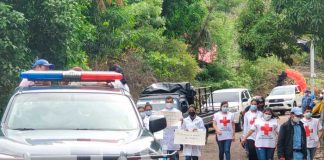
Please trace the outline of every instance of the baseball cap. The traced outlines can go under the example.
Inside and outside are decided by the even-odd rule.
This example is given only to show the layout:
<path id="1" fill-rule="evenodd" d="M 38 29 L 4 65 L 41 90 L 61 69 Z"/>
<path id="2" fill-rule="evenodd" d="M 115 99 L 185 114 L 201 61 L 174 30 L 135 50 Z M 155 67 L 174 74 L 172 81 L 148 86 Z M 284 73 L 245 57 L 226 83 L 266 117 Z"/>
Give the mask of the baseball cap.
<path id="1" fill-rule="evenodd" d="M 32 68 L 34 68 L 38 65 L 41 65 L 49 67 L 49 69 L 54 69 L 54 65 L 49 63 L 47 60 L 43 59 L 39 59 L 35 61 L 35 62 L 32 66 Z"/>
<path id="2" fill-rule="evenodd" d="M 291 109 L 291 113 L 295 114 L 296 115 L 303 115 L 302 110 L 302 109 L 298 107 L 294 107 Z"/>

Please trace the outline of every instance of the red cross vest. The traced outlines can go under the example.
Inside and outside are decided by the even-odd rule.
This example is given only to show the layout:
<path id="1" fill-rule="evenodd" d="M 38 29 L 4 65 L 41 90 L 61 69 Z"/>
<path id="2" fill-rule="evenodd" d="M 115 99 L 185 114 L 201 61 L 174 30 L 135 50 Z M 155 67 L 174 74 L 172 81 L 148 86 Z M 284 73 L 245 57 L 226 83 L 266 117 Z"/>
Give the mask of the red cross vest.
<path id="1" fill-rule="evenodd" d="M 258 111 L 255 112 L 249 111 L 247 112 L 246 112 L 244 116 L 243 131 L 243 136 L 245 136 L 253 125 L 254 125 L 255 121 L 257 118 L 261 118 L 262 114 L 262 112 Z M 255 140 L 256 133 L 254 132 L 252 135 L 247 138 L 248 139 Z"/>
<path id="2" fill-rule="evenodd" d="M 252 131 L 253 129 L 256 133 L 255 142 L 255 147 L 262 148 L 275 148 L 276 146 L 277 138 L 279 131 L 279 125 L 277 119 L 271 119 L 268 121 L 267 121 L 262 118 L 257 118 L 259 119 L 256 119 L 254 124 L 251 128 Z"/>
<path id="3" fill-rule="evenodd" d="M 318 146 L 319 142 L 318 135 L 318 131 L 322 129 L 322 128 L 321 124 L 320 124 L 318 119 L 314 118 L 309 119 L 303 118 L 302 121 L 304 123 L 304 127 L 306 134 L 307 144 L 307 148 L 314 148 Z"/>
<path id="4" fill-rule="evenodd" d="M 233 114 L 229 112 L 227 114 L 223 114 L 220 110 L 219 112 L 215 113 L 213 119 L 216 124 L 217 128 L 223 133 L 221 135 L 217 134 L 217 140 L 219 141 L 232 139 L 233 133 L 234 132 L 232 124 L 234 120 L 234 116 Z"/>

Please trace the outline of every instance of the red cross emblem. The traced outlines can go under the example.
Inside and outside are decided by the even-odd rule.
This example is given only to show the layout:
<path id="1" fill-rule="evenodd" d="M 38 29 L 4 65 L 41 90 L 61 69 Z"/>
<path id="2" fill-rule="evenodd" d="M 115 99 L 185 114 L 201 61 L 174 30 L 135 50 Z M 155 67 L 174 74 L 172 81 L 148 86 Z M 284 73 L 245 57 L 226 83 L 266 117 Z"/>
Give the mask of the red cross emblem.
<path id="1" fill-rule="evenodd" d="M 304 126 L 306 134 L 306 137 L 309 137 L 312 132 L 313 134 L 313 129 L 312 129 L 308 126 Z"/>
<path id="2" fill-rule="evenodd" d="M 230 123 L 230 120 L 227 120 L 227 117 L 223 117 L 223 120 L 220 120 L 220 123 L 223 123 L 224 126 L 227 126 L 227 123 Z"/>
<path id="3" fill-rule="evenodd" d="M 268 135 L 271 130 L 272 132 L 272 126 L 271 128 L 267 122 L 265 125 L 261 127 L 261 131 L 265 132 L 264 133 L 264 135 Z"/>
<path id="4" fill-rule="evenodd" d="M 249 124 L 250 122 L 250 125 L 253 125 L 255 121 L 256 117 L 255 117 L 251 120 L 250 120 Z"/>

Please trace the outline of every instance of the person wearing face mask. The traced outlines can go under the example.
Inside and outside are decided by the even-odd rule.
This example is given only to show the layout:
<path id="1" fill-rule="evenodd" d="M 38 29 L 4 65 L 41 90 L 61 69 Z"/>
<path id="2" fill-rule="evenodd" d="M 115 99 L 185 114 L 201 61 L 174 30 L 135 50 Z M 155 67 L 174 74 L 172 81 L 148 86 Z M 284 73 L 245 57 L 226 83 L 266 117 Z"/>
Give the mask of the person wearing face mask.
<path id="1" fill-rule="evenodd" d="M 307 160 L 313 160 L 313 159 L 315 155 L 316 148 L 319 148 L 320 143 L 319 141 L 322 135 L 323 131 L 322 126 L 318 119 L 310 117 L 312 116 L 312 109 L 310 106 L 306 106 L 304 114 L 304 119 L 303 117 L 302 121 L 304 124 L 304 128 L 306 133 L 307 149 Z"/>
<path id="2" fill-rule="evenodd" d="M 196 111 L 194 106 L 192 105 L 189 106 L 188 112 L 189 116 L 188 117 L 183 119 L 183 122 L 181 128 L 188 131 L 206 131 L 206 129 L 204 126 L 203 119 L 196 115 Z M 189 145 L 184 145 L 183 148 L 183 153 L 185 157 L 185 160 L 198 160 L 198 156 L 199 158 L 201 155 L 201 146 Z"/>
<path id="3" fill-rule="evenodd" d="M 213 126 L 215 130 L 216 135 L 216 139 L 219 149 L 219 159 L 222 160 L 224 159 L 224 154 L 226 158 L 226 160 L 230 160 L 231 158 L 230 150 L 232 141 L 235 141 L 235 129 L 234 116 L 235 115 L 230 112 L 229 113 L 228 102 L 224 100 L 221 104 L 220 111 L 214 114 L 213 121 Z"/>
<path id="4" fill-rule="evenodd" d="M 146 116 L 145 111 L 143 106 L 140 106 L 137 108 L 141 118 L 142 118 L 143 121 L 145 117 Z"/>
<path id="5" fill-rule="evenodd" d="M 255 122 L 255 121 L 257 118 L 261 118 L 262 114 L 263 113 L 259 111 L 257 107 L 257 102 L 255 99 L 251 101 L 251 104 L 248 111 L 244 114 L 243 133 L 242 137 L 244 137 L 248 132 L 251 128 Z M 255 132 L 250 136 L 248 137 L 245 144 L 245 148 L 248 154 L 248 159 L 251 160 L 258 160 L 256 152 L 255 143 L 255 138 L 256 134 Z"/>
<path id="6" fill-rule="evenodd" d="M 303 160 L 307 158 L 307 151 L 306 134 L 303 122 L 300 121 L 303 116 L 303 113 L 301 108 L 297 107 L 293 107 L 290 113 L 290 117 L 287 122 L 284 123 L 280 128 L 277 150 L 278 158 L 281 160 Z"/>
<path id="7" fill-rule="evenodd" d="M 174 135 L 175 129 L 178 129 L 182 126 L 167 126 L 163 131 L 163 138 L 161 141 L 162 149 L 168 153 L 169 154 L 170 154 L 178 150 L 180 150 L 180 145 L 178 144 L 174 144 Z M 165 108 L 160 111 L 165 112 L 179 112 L 181 113 L 175 106 L 173 98 L 174 97 L 168 96 L 165 101 Z M 177 152 L 172 158 L 171 156 L 171 160 L 179 160 L 179 155 Z M 179 121 L 181 121 L 180 118 Z"/>
<path id="8" fill-rule="evenodd" d="M 144 123 L 145 127 L 149 130 L 149 121 L 150 117 L 152 114 L 152 105 L 150 103 L 146 103 L 144 107 L 145 112 L 145 116 L 146 115 L 144 119 Z"/>
<path id="9" fill-rule="evenodd" d="M 242 144 L 246 143 L 248 137 L 250 137 L 254 132 L 255 134 L 255 146 L 258 160 L 273 160 L 275 148 L 276 148 L 276 144 L 277 138 L 279 131 L 279 126 L 278 121 L 275 117 L 275 115 L 272 110 L 271 108 L 265 108 L 263 112 L 263 114 L 261 118 L 257 118 L 252 126 L 248 132 L 243 138 L 241 142 Z"/>

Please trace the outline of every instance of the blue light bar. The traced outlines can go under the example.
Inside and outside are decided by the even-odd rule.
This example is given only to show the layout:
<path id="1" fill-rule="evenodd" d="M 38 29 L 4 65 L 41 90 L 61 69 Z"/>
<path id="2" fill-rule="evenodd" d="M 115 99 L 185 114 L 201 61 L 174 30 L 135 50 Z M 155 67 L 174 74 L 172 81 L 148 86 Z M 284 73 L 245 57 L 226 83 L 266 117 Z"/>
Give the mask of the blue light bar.
<path id="1" fill-rule="evenodd" d="M 21 78 L 25 78 L 32 81 L 55 81 L 55 80 L 59 81 L 63 79 L 63 72 L 61 71 L 29 71 L 25 72 L 22 72 L 20 75 Z"/>
<path id="2" fill-rule="evenodd" d="M 71 71 L 32 71 L 22 72 L 20 75 L 21 78 L 23 78 L 27 79 L 31 81 L 98 81 L 102 81 L 104 82 L 112 80 L 120 80 L 123 78 L 122 74 L 116 72 L 104 71 L 73 71 L 69 70 Z"/>

